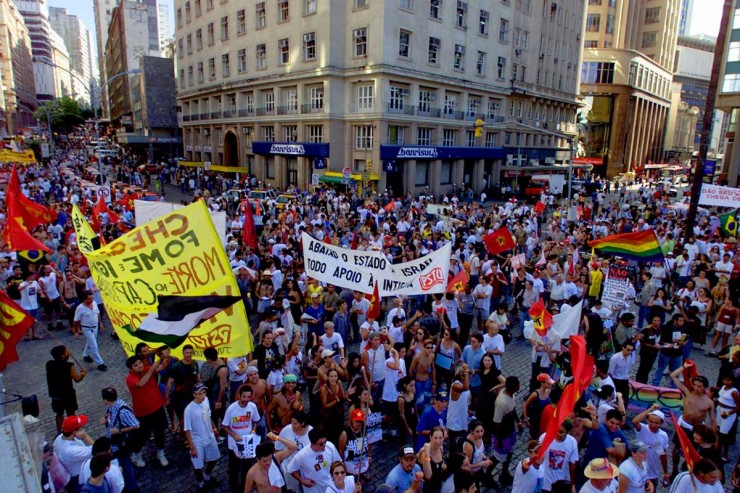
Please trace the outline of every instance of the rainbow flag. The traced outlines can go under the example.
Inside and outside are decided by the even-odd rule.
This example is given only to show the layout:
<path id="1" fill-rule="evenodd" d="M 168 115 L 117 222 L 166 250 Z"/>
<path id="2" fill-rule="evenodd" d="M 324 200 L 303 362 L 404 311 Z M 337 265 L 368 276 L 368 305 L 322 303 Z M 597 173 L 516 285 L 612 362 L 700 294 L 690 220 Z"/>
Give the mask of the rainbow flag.
<path id="1" fill-rule="evenodd" d="M 656 236 L 652 229 L 638 232 L 613 235 L 602 239 L 592 241 L 587 244 L 603 253 L 640 261 L 662 261 L 664 257 Z"/>

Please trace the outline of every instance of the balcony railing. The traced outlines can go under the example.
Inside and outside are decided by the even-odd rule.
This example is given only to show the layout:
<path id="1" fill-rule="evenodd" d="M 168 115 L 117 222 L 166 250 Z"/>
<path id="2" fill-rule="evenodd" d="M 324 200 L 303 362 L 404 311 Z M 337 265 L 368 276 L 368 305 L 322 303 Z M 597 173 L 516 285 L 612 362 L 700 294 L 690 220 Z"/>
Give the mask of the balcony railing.
<path id="1" fill-rule="evenodd" d="M 276 113 L 274 107 L 268 108 L 262 107 L 258 107 L 256 111 L 257 116 L 263 116 Z"/>
<path id="2" fill-rule="evenodd" d="M 450 119 L 462 120 L 464 117 L 464 112 L 460 111 L 444 111 L 442 115 L 443 118 Z"/>
<path id="3" fill-rule="evenodd" d="M 477 119 L 485 120 L 485 115 L 481 113 L 477 113 L 465 112 L 464 119 L 468 121 L 474 121 L 479 120 Z"/>
<path id="4" fill-rule="evenodd" d="M 421 106 L 418 110 L 417 115 L 419 116 L 440 117 L 442 111 L 438 108 L 421 108 Z"/>
<path id="5" fill-rule="evenodd" d="M 200 114 L 200 119 L 202 120 L 206 120 L 210 119 L 211 114 L 206 112 Z"/>
<path id="6" fill-rule="evenodd" d="M 298 114 L 298 110 L 297 106 L 279 106 L 277 109 L 278 116 L 279 115 L 294 114 Z"/>
<path id="7" fill-rule="evenodd" d="M 231 118 L 235 116 L 236 112 L 237 111 L 229 110 L 225 110 L 223 113 L 223 118 Z"/>
<path id="8" fill-rule="evenodd" d="M 369 107 L 365 105 L 360 106 L 356 103 L 350 105 L 350 113 L 372 113 L 375 111 L 374 104 L 370 105 Z"/>
<path id="9" fill-rule="evenodd" d="M 253 116 L 254 115 L 254 111 L 253 109 L 249 109 L 243 108 L 238 110 L 238 116 L 241 117 Z"/>
<path id="10" fill-rule="evenodd" d="M 414 115 L 415 111 L 415 107 L 410 105 L 401 105 L 400 107 L 398 103 L 387 103 L 387 109 L 388 113 L 399 114 Z"/>
<path id="11" fill-rule="evenodd" d="M 212 119 L 218 119 L 222 117 L 222 115 L 221 111 L 215 111 L 210 114 Z"/>
<path id="12" fill-rule="evenodd" d="M 183 115 L 182 118 L 183 116 L 183 121 L 185 122 L 189 122 L 190 120 L 190 115 Z"/>
<path id="13" fill-rule="evenodd" d="M 323 105 L 319 107 L 314 104 L 308 103 L 310 104 L 305 104 L 301 105 L 301 114 L 320 113 L 324 113 L 324 110 Z"/>

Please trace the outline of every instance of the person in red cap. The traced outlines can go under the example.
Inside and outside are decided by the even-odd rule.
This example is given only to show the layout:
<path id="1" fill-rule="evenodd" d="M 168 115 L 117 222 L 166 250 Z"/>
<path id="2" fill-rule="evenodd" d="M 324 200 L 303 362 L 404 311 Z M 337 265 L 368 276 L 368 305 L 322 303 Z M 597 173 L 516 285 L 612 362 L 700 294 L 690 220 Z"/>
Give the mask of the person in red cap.
<path id="1" fill-rule="evenodd" d="M 84 415 L 70 416 L 65 419 L 62 424 L 62 433 L 56 437 L 53 443 L 53 450 L 58 459 L 70 476 L 70 480 L 65 489 L 71 493 L 76 493 L 80 491 L 79 476 L 81 468 L 84 462 L 91 458 L 93 439 L 82 429 L 88 424 L 88 418 Z"/>
<path id="2" fill-rule="evenodd" d="M 344 461 L 348 473 L 356 477 L 364 476 L 369 469 L 371 458 L 366 436 L 365 423 L 366 425 L 366 414 L 360 409 L 356 409 L 351 413 L 350 420 L 350 425 L 340 435 L 337 448 Z"/>

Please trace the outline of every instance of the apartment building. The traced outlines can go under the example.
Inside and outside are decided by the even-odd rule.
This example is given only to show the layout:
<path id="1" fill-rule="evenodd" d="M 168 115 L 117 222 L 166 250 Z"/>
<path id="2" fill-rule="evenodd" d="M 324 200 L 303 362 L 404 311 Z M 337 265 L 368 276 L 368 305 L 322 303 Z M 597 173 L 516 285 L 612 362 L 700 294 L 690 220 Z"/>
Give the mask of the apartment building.
<path id="1" fill-rule="evenodd" d="M 33 124 L 34 120 L 33 114 L 37 107 L 36 92 L 29 32 L 21 15 L 12 0 L 0 0 L 0 75 L 2 82 L 2 91 L 0 97 L 0 104 L 3 111 L 0 116 L 3 133 L 13 134 Z"/>
<path id="2" fill-rule="evenodd" d="M 570 139 L 575 133 L 584 1 L 546 2 L 544 8 L 529 0 L 384 0 L 281 0 L 246 3 L 233 0 L 177 0 L 175 6 L 178 100 L 182 113 L 184 155 L 186 160 L 238 167 L 277 187 L 343 182 L 350 187 L 358 182 L 380 190 L 441 192 L 468 184 L 478 192 L 509 171 L 516 174 L 535 165 L 563 163 L 569 158 Z M 341 176 L 348 167 L 352 178 Z"/>
<path id="3" fill-rule="evenodd" d="M 663 161 L 665 132 L 671 101 L 671 86 L 681 0 L 589 0 L 586 18 L 581 86 L 581 92 L 587 104 L 580 120 L 585 153 L 587 157 L 595 158 L 606 176 L 611 177 L 623 172 L 639 172 L 646 163 Z"/>
<path id="4" fill-rule="evenodd" d="M 72 90 L 77 100 L 87 105 L 91 104 L 90 93 L 90 82 L 93 77 L 93 67 L 90 34 L 81 19 L 74 15 L 69 15 L 66 8 L 49 7 L 49 18 L 52 29 L 61 36 L 69 54 L 70 68 L 75 77 L 71 77 Z"/>

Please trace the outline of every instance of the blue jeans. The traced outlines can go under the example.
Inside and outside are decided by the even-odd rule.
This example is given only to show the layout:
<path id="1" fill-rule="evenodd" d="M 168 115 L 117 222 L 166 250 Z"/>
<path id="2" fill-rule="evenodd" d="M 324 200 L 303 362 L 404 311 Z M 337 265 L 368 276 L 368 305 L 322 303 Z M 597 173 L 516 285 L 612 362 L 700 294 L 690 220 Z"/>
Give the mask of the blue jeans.
<path id="1" fill-rule="evenodd" d="M 81 329 L 86 341 L 85 347 L 83 351 L 83 357 L 90 356 L 97 365 L 103 365 L 104 362 L 99 352 L 97 340 L 98 327 L 82 327 Z"/>
<path id="2" fill-rule="evenodd" d="M 417 410 L 422 410 L 430 404 L 432 396 L 432 381 L 430 377 L 426 380 L 422 381 L 415 380 L 416 400 L 416 404 Z"/>
<path id="3" fill-rule="evenodd" d="M 640 305 L 638 313 L 637 328 L 643 328 L 643 322 L 647 321 L 649 323 L 651 320 L 650 313 L 652 307 Z"/>
<path id="4" fill-rule="evenodd" d="M 136 491 L 138 487 L 134 466 L 130 458 L 130 453 L 126 451 L 124 452 L 117 452 L 115 456 L 121 469 L 125 485 L 125 491 Z"/>
<path id="5" fill-rule="evenodd" d="M 663 377 L 663 373 L 667 366 L 671 372 L 672 372 L 679 368 L 683 362 L 682 356 L 669 356 L 660 352 L 653 380 L 653 386 L 660 386 Z M 671 380 L 669 387 L 676 387 Z"/>

